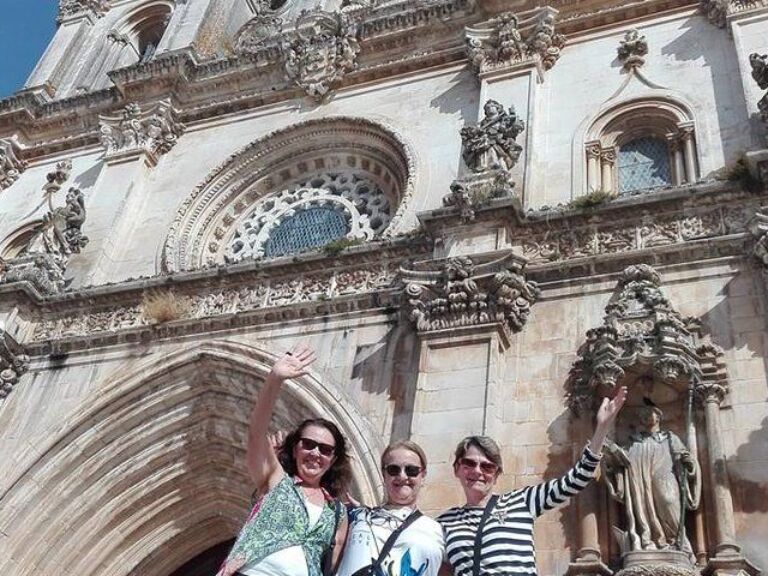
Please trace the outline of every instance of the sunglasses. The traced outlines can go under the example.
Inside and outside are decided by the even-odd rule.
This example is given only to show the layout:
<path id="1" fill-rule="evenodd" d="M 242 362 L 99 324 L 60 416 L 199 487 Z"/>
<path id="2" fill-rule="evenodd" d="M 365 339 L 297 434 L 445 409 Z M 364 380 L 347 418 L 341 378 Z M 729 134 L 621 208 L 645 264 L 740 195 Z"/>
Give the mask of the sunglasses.
<path id="1" fill-rule="evenodd" d="M 498 469 L 498 465 L 492 462 L 486 461 L 480 461 L 470 458 L 464 457 L 459 460 L 459 464 L 464 467 L 471 469 L 480 468 L 481 472 L 488 474 L 494 474 Z"/>
<path id="2" fill-rule="evenodd" d="M 335 446 L 328 444 L 320 442 L 307 438 L 302 437 L 299 441 L 300 446 L 304 451 L 310 452 L 317 448 L 321 455 L 328 457 L 332 456 L 335 452 Z"/>
<path id="3" fill-rule="evenodd" d="M 421 473 L 422 469 L 420 466 L 412 465 L 406 465 L 402 466 L 395 464 L 390 464 L 384 467 L 386 474 L 392 477 L 396 477 L 400 475 L 401 471 L 404 471 L 406 476 L 409 478 L 415 478 Z"/>

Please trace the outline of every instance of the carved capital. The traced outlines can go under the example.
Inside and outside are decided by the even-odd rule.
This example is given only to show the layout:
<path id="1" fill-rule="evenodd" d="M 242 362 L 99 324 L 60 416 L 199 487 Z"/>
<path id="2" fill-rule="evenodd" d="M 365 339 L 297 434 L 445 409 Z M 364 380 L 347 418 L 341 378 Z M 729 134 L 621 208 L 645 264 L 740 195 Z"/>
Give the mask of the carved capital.
<path id="1" fill-rule="evenodd" d="M 405 311 L 408 318 L 420 332 L 428 332 L 442 329 L 497 324 L 508 334 L 519 332 L 525 325 L 532 306 L 538 298 L 540 291 L 536 283 L 527 280 L 523 271 L 524 261 L 510 254 L 495 261 L 477 265 L 468 257 L 451 258 L 424 270 L 401 269 L 401 273 L 407 282 L 405 288 Z"/>
<path id="2" fill-rule="evenodd" d="M 699 361 L 701 377 L 695 384 L 694 391 L 697 400 L 701 403 L 714 402 L 719 405 L 725 398 L 729 390 L 729 382 L 722 348 L 706 341 L 695 350 Z"/>
<path id="3" fill-rule="evenodd" d="M 641 36 L 635 28 L 626 32 L 624 39 L 620 41 L 620 45 L 617 49 L 618 60 L 622 63 L 624 68 L 628 70 L 640 67 L 645 63 L 644 56 L 648 54 L 648 45 L 645 36 Z"/>
<path id="4" fill-rule="evenodd" d="M 110 8 L 111 0 L 60 0 L 57 21 L 61 22 L 71 17 L 87 14 L 100 19 Z"/>
<path id="5" fill-rule="evenodd" d="M 19 177 L 22 172 L 26 169 L 27 164 L 19 158 L 19 148 L 14 141 L 5 139 L 0 139 L 0 190 L 10 187 Z"/>
<path id="6" fill-rule="evenodd" d="M 585 145 L 585 151 L 588 159 L 600 160 L 602 150 L 600 142 L 593 142 Z"/>
<path id="7" fill-rule="evenodd" d="M 555 32 L 555 22 L 558 11 L 550 7 L 544 7 L 516 14 L 509 12 L 503 13 L 475 27 L 466 28 L 466 39 L 468 59 L 476 72 L 481 73 L 518 65 L 537 65 L 542 72 L 551 69 L 559 58 L 566 41 L 565 37 Z"/>
<path id="8" fill-rule="evenodd" d="M 119 116 L 99 116 L 101 140 L 104 150 L 107 160 L 145 154 L 150 165 L 155 165 L 160 157 L 171 150 L 185 130 L 185 126 L 178 121 L 176 112 L 169 101 L 160 101 L 144 112 L 135 102 L 127 105 Z"/>
<path id="9" fill-rule="evenodd" d="M 7 398 L 21 377 L 27 370 L 29 362 L 29 358 L 24 352 L 24 348 L 8 333 L 4 330 L 0 329 L 0 402 Z"/>
<path id="10" fill-rule="evenodd" d="M 284 70 L 287 77 L 314 99 L 321 100 L 328 94 L 332 87 L 340 82 L 345 75 L 357 67 L 357 56 L 360 51 L 358 40 L 358 27 L 340 12 L 328 12 L 318 9 L 303 11 L 297 20 L 295 30 L 282 36 L 281 47 Z"/>
<path id="11" fill-rule="evenodd" d="M 601 160 L 604 164 L 608 164 L 613 165 L 617 159 L 617 155 L 616 150 L 613 146 L 609 148 L 605 148 L 600 150 L 600 156 Z"/>

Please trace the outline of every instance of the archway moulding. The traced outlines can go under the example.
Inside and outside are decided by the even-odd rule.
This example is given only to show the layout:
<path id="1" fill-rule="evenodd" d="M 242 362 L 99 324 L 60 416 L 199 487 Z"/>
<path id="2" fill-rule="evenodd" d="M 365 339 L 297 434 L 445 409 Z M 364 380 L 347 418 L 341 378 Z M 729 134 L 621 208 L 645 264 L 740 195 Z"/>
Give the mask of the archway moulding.
<path id="1" fill-rule="evenodd" d="M 46 558 L 56 558 L 57 567 L 69 567 L 74 574 L 126 576 L 149 555 L 175 537 L 193 536 L 199 526 L 216 520 L 213 540 L 231 538 L 247 512 L 248 483 L 242 462 L 244 434 L 257 383 L 264 379 L 275 356 L 259 348 L 229 341 L 216 341 L 180 349 L 168 355 L 138 363 L 127 375 L 123 366 L 59 428 L 50 430 L 30 446 L 29 464 L 7 483 L 0 497 L 0 524 L 8 526 L 0 572 L 25 576 L 45 571 Z M 375 459 L 381 448 L 367 421 L 341 389 L 309 375 L 285 383 L 275 423 L 283 428 L 308 415 L 322 416 L 337 422 L 350 443 L 358 492 L 370 500 L 376 493 L 380 478 Z M 188 546 L 178 545 L 170 552 L 177 566 L 217 542 L 201 540 Z M 142 572 L 142 576 L 164 576 L 154 571 Z"/>
<path id="2" fill-rule="evenodd" d="M 301 183 L 314 176 L 347 171 L 374 183 L 387 198 L 392 208 L 389 224 L 380 237 L 391 237 L 401 232 L 405 213 L 414 188 L 416 157 L 412 148 L 396 130 L 378 121 L 357 117 L 333 116 L 308 120 L 271 132 L 237 151 L 205 178 L 182 203 L 172 224 L 162 252 L 160 267 L 165 272 L 188 270 L 223 262 L 226 246 L 239 226 L 251 216 L 261 200 L 283 191 L 300 187 Z"/>

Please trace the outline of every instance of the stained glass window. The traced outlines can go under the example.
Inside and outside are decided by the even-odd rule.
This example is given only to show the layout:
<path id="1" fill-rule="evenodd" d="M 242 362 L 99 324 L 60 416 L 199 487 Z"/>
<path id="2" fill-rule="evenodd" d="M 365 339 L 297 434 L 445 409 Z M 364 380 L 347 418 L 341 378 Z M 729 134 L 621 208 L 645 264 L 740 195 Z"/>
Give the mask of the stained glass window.
<path id="1" fill-rule="evenodd" d="M 657 138 L 645 137 L 630 141 L 620 147 L 618 158 L 618 177 L 620 194 L 626 194 L 642 190 L 655 188 L 671 184 L 668 150 L 666 142 Z"/>
<path id="2" fill-rule="evenodd" d="M 281 222 L 272 232 L 265 246 L 265 256 L 271 258 L 287 255 L 320 247 L 330 242 L 344 237 L 350 231 L 345 215 L 338 210 L 328 207 L 312 207 L 300 210 L 295 214 Z"/>

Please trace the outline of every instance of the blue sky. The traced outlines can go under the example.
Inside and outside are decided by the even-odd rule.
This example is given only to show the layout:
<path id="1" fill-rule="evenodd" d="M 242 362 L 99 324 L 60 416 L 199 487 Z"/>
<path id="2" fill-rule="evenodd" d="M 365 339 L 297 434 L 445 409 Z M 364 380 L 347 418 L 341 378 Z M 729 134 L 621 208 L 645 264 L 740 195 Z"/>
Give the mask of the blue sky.
<path id="1" fill-rule="evenodd" d="M 21 88 L 47 46 L 55 31 L 56 25 L 55 20 L 59 0 L 0 0 L 0 73 L 0 98 L 6 97 Z"/>

